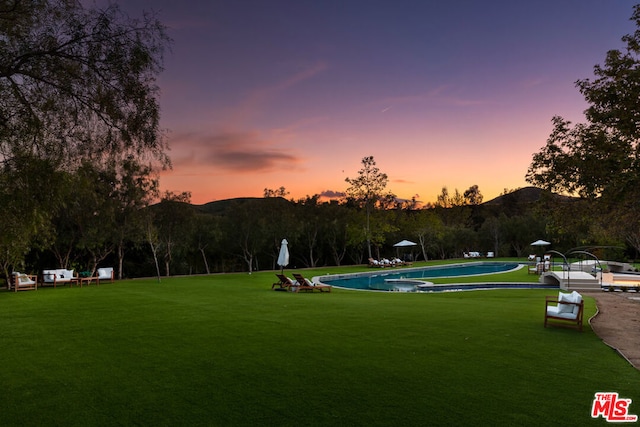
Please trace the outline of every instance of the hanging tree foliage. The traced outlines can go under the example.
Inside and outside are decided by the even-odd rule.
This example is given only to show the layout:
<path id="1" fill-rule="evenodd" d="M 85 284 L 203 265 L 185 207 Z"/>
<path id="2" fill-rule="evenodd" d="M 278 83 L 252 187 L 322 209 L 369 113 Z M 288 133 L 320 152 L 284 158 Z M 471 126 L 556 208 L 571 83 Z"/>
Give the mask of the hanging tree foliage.
<path id="1" fill-rule="evenodd" d="M 135 163 L 169 167 L 165 140 L 159 126 L 160 114 L 156 77 L 162 69 L 163 54 L 170 41 L 161 22 L 154 15 L 145 15 L 140 19 L 130 19 L 115 3 L 102 8 L 86 8 L 78 0 L 0 0 L 0 175 L 0 197 L 4 207 L 0 213 L 0 223 L 20 222 L 20 235 L 11 237 L 24 243 L 17 248 L 0 235 L 0 261 L 6 264 L 19 264 L 20 256 L 27 252 L 37 236 L 44 236 L 51 227 L 50 218 L 64 203 L 62 187 L 70 181 L 63 179 L 65 173 L 74 173 L 85 161 L 97 168 Z M 25 186 L 18 194 L 14 189 L 12 176 L 21 176 Z M 126 176 L 125 170 L 116 174 L 116 180 Z M 32 197 L 32 204 L 24 203 L 24 197 Z"/>
<path id="2" fill-rule="evenodd" d="M 0 6 L 0 152 L 6 162 L 17 153 L 30 153 L 35 156 L 67 160 L 93 158 L 100 154 L 141 156 L 150 154 L 165 162 L 164 145 L 159 126 L 159 105 L 156 98 L 158 90 L 154 77 L 161 71 L 164 48 L 168 41 L 163 25 L 152 16 L 147 15 L 141 20 L 130 19 L 113 3 L 102 9 L 85 9 L 78 0 L 4 0 Z"/>
<path id="3" fill-rule="evenodd" d="M 563 192 L 587 198 L 609 197 L 616 198 L 624 197 L 638 183 L 640 168 L 639 162 L 640 114 L 640 5 L 635 5 L 632 17 L 638 28 L 633 34 L 626 35 L 621 40 L 627 44 L 625 50 L 611 50 L 607 53 L 604 65 L 595 65 L 594 70 L 595 79 L 577 80 L 576 85 L 590 105 L 585 112 L 587 122 L 575 125 L 561 117 L 553 117 L 554 128 L 546 144 L 539 153 L 534 154 L 526 179 L 534 185 L 553 191 Z"/>

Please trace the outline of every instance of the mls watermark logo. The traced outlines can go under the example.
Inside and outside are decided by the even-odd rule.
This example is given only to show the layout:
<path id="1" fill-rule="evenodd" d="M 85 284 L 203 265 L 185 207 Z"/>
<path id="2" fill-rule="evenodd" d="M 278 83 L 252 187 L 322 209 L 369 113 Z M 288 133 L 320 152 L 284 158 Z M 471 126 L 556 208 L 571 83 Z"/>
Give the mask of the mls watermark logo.
<path id="1" fill-rule="evenodd" d="M 636 422 L 639 416 L 635 415 L 629 414 L 629 407 L 632 403 L 632 399 L 619 398 L 618 393 L 616 392 L 597 392 L 593 401 L 591 414 L 592 418 L 597 418 L 601 416 L 608 422 Z"/>

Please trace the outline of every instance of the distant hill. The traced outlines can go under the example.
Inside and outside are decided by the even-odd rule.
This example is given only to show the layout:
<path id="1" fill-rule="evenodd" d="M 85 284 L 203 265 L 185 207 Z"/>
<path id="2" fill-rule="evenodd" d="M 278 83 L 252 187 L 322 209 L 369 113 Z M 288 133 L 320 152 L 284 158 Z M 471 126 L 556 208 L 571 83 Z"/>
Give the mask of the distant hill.
<path id="1" fill-rule="evenodd" d="M 494 206 L 503 205 L 509 203 L 532 203 L 537 201 L 546 194 L 561 201 L 568 201 L 574 199 L 572 197 L 554 194 L 539 188 L 530 186 L 518 189 L 510 193 L 503 195 L 501 195 L 493 199 L 483 203 L 483 205 Z"/>
<path id="2" fill-rule="evenodd" d="M 284 198 L 278 197 L 272 197 L 268 198 L 260 197 L 243 197 L 214 201 L 200 205 L 192 205 L 194 209 L 201 212 L 216 215 L 224 215 L 231 211 L 236 207 L 248 203 L 252 203 L 261 204 L 265 206 L 277 207 L 291 204 L 292 202 Z M 499 196 L 481 204 L 487 206 L 517 205 L 537 202 L 545 194 L 563 201 L 568 201 L 574 199 L 571 197 L 548 193 L 546 190 L 531 186 L 518 189 L 510 193 Z"/>
<path id="3" fill-rule="evenodd" d="M 267 198 L 261 197 L 246 197 L 244 198 L 237 198 L 214 201 L 201 205 L 196 205 L 195 207 L 202 212 L 215 215 L 224 215 L 235 207 L 248 203 L 259 203 L 267 206 L 271 205 L 282 206 L 290 204 L 292 202 L 280 197 L 271 197 Z"/>

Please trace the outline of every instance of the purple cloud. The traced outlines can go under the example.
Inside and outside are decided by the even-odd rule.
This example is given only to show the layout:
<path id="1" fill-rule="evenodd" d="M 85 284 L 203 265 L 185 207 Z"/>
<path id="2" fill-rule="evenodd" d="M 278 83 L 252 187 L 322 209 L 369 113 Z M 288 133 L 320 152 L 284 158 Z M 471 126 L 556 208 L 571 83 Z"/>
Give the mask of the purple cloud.
<path id="1" fill-rule="evenodd" d="M 346 193 L 338 191 L 330 190 L 325 190 L 320 193 L 320 197 L 331 199 L 340 199 L 345 197 Z"/>
<path id="2" fill-rule="evenodd" d="M 302 160 L 294 153 L 284 148 L 278 147 L 271 141 L 262 139 L 257 132 L 225 132 L 213 135 L 181 134 L 171 138 L 172 160 L 176 167 L 190 167 L 197 166 L 208 167 L 212 166 L 226 171 L 243 173 L 248 172 L 267 172 L 282 168 L 295 168 Z"/>

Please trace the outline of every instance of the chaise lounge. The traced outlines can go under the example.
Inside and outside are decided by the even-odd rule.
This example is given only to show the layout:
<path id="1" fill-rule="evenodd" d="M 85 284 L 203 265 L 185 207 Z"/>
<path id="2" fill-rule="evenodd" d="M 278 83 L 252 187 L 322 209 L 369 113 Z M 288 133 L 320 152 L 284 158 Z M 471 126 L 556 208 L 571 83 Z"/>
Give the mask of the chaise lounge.
<path id="1" fill-rule="evenodd" d="M 294 285 L 295 287 L 295 282 L 282 274 L 275 274 L 278 278 L 278 282 L 272 284 L 272 290 L 285 291 L 293 290 L 292 289 Z"/>
<path id="2" fill-rule="evenodd" d="M 308 279 L 304 278 L 301 274 L 293 273 L 294 277 L 296 281 L 295 287 L 297 288 L 296 291 L 309 291 L 313 292 L 314 290 L 318 290 L 321 292 L 331 292 L 332 286 L 323 284 L 314 283 Z"/>

